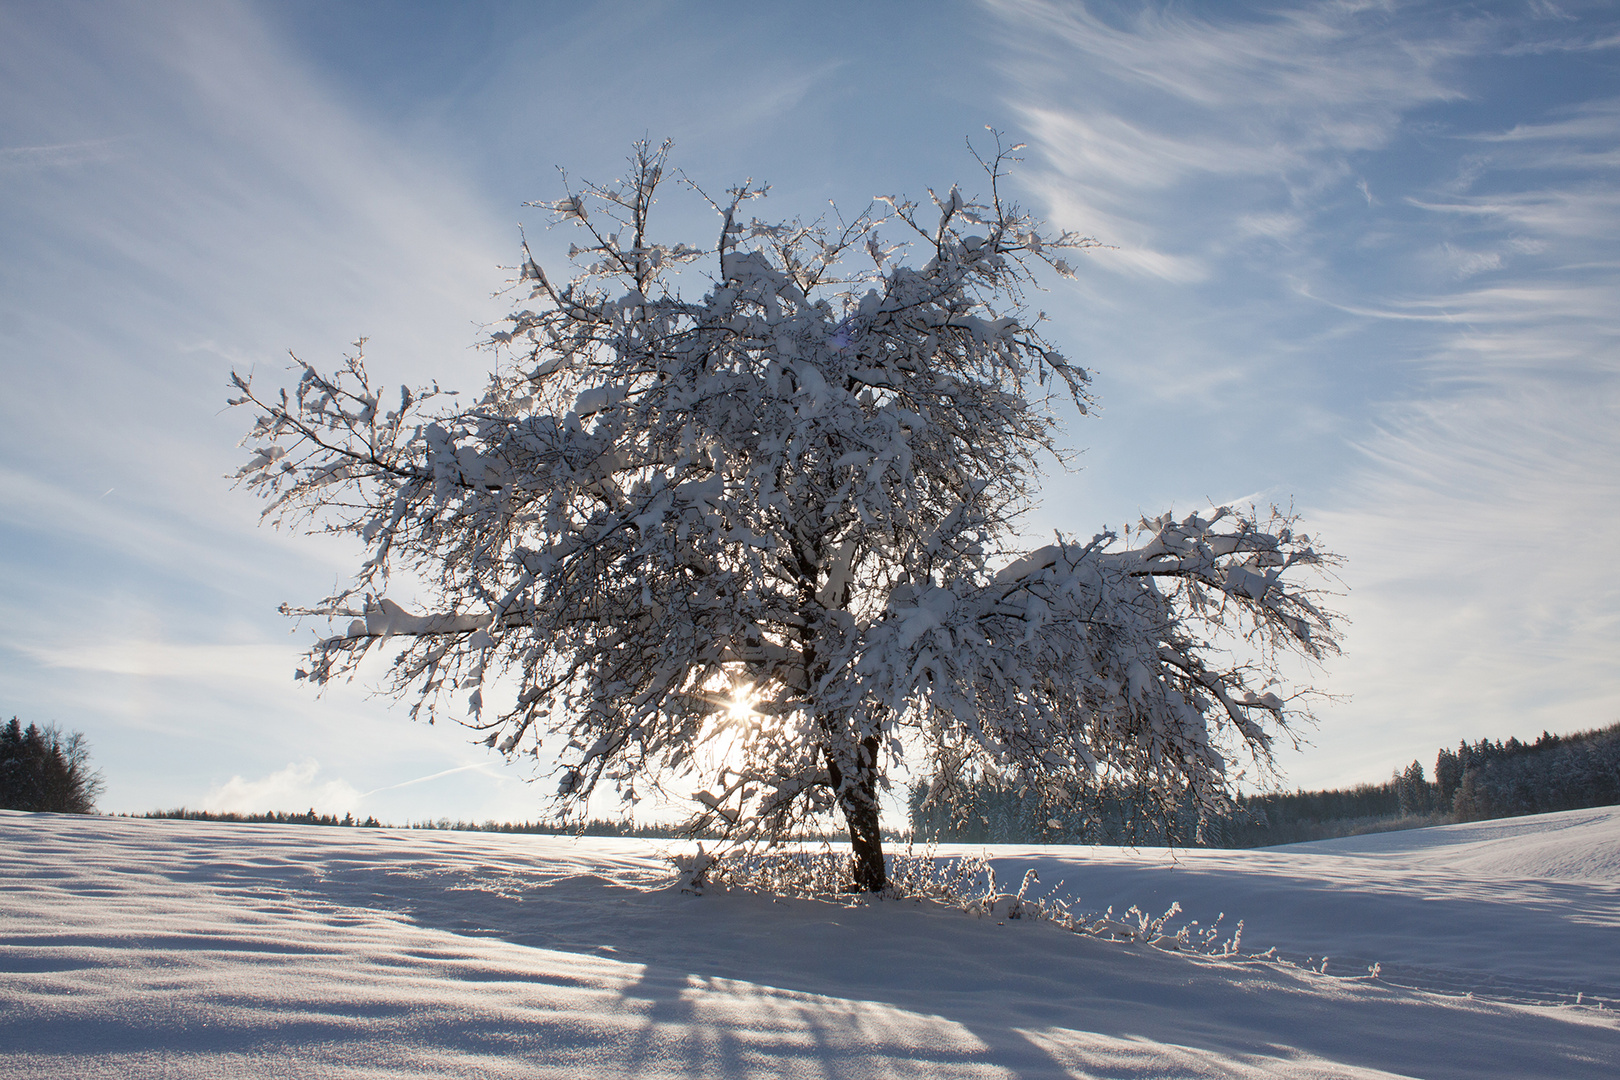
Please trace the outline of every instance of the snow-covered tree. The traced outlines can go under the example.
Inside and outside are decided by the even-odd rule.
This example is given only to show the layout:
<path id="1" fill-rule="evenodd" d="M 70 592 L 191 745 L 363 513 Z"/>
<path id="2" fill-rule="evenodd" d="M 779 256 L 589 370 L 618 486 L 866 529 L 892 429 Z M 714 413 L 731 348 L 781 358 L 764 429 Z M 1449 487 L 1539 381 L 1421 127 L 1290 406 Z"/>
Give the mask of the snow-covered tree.
<path id="1" fill-rule="evenodd" d="M 351 675 L 366 654 L 392 641 L 391 692 L 414 700 L 413 714 L 449 711 L 502 753 L 555 762 L 565 806 L 611 784 L 626 800 L 696 782 L 697 823 L 746 839 L 778 838 L 810 815 L 840 811 L 852 838 L 854 888 L 884 885 L 878 799 L 892 764 L 908 756 L 947 798 L 954 778 L 991 774 L 1062 798 L 1088 779 L 1126 780 L 1170 803 L 1188 791 L 1208 809 L 1223 807 L 1239 756 L 1264 761 L 1293 712 L 1273 664 L 1280 651 L 1320 658 L 1335 648 L 1332 622 L 1295 577 L 1328 561 L 1286 516 L 1216 510 L 1022 552 L 1014 529 L 1043 455 L 1054 454 L 1058 405 L 1088 406 L 1088 374 L 1049 344 L 1024 299 L 1039 268 L 1069 274 L 1063 255 L 1093 240 L 1048 234 L 1003 196 L 1008 151 L 983 161 L 989 193 L 977 202 L 955 188 L 925 204 L 881 198 L 858 217 L 767 223 L 744 212 L 766 189 L 744 184 L 715 201 L 719 238 L 711 245 L 664 244 L 648 230 L 669 147 L 637 145 L 623 182 L 587 184 L 544 206 L 581 233 L 571 280 L 559 284 L 524 248 L 514 311 L 490 338 L 495 370 L 477 402 L 454 402 L 436 387 L 384 395 L 357 353 L 331 375 L 299 361 L 296 389 L 263 396 L 242 376 L 234 403 L 256 411 L 241 479 L 267 500 L 266 517 L 360 538 L 369 552 L 348 587 L 295 615 L 335 618 L 338 632 L 315 643 L 303 674 L 320 684 Z M 384 594 L 399 570 L 423 601 L 415 613 Z M 517 689 L 510 705 L 484 707 L 484 693 L 498 681 Z"/>

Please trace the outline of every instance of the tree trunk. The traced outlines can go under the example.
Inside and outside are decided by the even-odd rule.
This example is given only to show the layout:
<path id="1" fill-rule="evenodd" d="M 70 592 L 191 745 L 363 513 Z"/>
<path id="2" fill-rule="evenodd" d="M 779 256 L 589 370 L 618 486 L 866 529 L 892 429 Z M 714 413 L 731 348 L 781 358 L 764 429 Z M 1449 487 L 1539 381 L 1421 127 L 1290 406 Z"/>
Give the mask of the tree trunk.
<path id="1" fill-rule="evenodd" d="M 875 736 L 862 741 L 858 752 L 859 760 L 854 763 L 854 775 L 846 777 L 831 753 L 826 753 L 829 775 L 847 823 L 853 854 L 852 881 L 848 888 L 852 892 L 880 891 L 887 885 L 886 865 L 882 850 L 876 767 L 880 746 Z"/>

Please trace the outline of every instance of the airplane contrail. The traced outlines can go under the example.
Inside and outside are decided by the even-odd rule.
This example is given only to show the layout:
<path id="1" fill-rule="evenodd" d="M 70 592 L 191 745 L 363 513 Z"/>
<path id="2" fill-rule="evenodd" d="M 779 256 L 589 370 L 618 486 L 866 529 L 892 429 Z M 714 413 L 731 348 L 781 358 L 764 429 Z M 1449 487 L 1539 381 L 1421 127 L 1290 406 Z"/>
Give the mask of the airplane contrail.
<path id="1" fill-rule="evenodd" d="M 361 794 L 358 798 L 365 798 L 383 791 L 391 790 L 429 781 L 453 774 L 474 769 L 482 769 L 487 767 L 489 763 L 485 762 L 478 762 L 445 770 L 391 785 L 386 785 Z"/>

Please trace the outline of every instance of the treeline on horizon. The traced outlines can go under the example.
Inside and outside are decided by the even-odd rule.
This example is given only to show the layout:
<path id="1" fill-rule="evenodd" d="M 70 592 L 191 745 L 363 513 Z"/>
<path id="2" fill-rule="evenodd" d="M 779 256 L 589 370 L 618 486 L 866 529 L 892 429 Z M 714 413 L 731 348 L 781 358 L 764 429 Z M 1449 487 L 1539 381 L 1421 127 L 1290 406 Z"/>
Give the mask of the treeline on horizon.
<path id="1" fill-rule="evenodd" d="M 718 830 L 708 829 L 693 831 L 678 823 L 630 822 L 596 819 L 581 822 L 552 820 L 512 822 L 489 820 L 478 822 L 443 817 L 431 820 L 409 821 L 402 825 L 379 821 L 373 815 L 362 820 L 347 812 L 342 816 L 320 813 L 312 808 L 306 812 L 246 812 L 197 810 L 179 808 L 118 816 L 155 820 L 176 820 L 328 826 L 547 835 L 712 840 L 724 838 Z M 842 833 L 829 832 L 806 832 L 793 838 L 800 840 L 837 839 Z M 886 829 L 885 840 L 905 840 L 907 836 Z"/>
<path id="2" fill-rule="evenodd" d="M 403 825 L 381 822 L 372 815 L 362 820 L 347 812 L 342 816 L 320 813 L 312 808 L 306 812 L 246 812 L 179 809 L 156 810 L 137 815 L 120 815 L 151 819 L 307 825 L 370 828 L 400 828 L 426 830 L 556 835 L 613 836 L 652 838 L 684 838 L 690 835 L 674 824 L 640 823 L 593 819 L 583 822 L 549 821 L 500 822 L 492 820 L 477 822 L 442 817 L 437 819 L 407 822 Z M 711 838 L 700 833 L 698 839 Z"/>
<path id="3" fill-rule="evenodd" d="M 1545 732 L 1533 742 L 1481 740 L 1438 751 L 1432 782 L 1417 760 L 1386 782 L 1343 789 L 1239 796 L 1234 813 L 1205 823 L 1201 836 L 1193 805 L 1155 806 L 1139 792 L 1115 789 L 1077 793 L 1072 805 L 1054 810 L 1031 793 L 987 783 L 969 787 L 953 808 L 929 801 L 927 784 L 914 788 L 909 799 L 913 832 L 923 839 L 950 842 L 1116 844 L 1151 846 L 1260 847 L 1369 833 L 1620 804 L 1620 723 L 1607 728 L 1561 736 Z"/>
<path id="4" fill-rule="evenodd" d="M 1561 736 L 1545 732 L 1533 742 L 1481 740 L 1438 751 L 1432 782 L 1417 760 L 1385 782 L 1340 789 L 1240 796 L 1233 814 L 1205 822 L 1201 835 L 1192 804 L 1158 805 L 1139 792 L 1111 788 L 1077 793 L 1072 805 L 1060 808 L 1043 805 L 1033 794 L 985 783 L 966 787 L 954 810 L 929 802 L 927 784 L 914 786 L 909 796 L 909 831 L 884 830 L 886 839 L 981 843 L 1117 844 L 1152 846 L 1251 848 L 1445 824 L 1620 804 L 1620 723 L 1607 728 Z M 720 840 L 717 830 L 690 831 L 683 824 L 605 820 L 471 821 L 442 818 L 395 825 L 346 813 L 206 811 L 181 808 L 128 816 L 161 819 L 550 835 Z M 806 833 L 796 839 L 837 839 L 841 833 Z"/>

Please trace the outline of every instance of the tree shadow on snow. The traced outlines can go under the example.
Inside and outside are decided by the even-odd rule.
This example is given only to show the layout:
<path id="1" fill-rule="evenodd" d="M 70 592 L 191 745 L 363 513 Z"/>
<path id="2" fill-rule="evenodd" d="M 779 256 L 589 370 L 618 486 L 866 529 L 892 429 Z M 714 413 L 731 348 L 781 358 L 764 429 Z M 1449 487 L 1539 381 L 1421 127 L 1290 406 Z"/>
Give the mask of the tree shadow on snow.
<path id="1" fill-rule="evenodd" d="M 733 891 L 691 896 L 606 865 L 589 874 L 589 848 L 572 864 L 521 844 L 480 845 L 361 833 L 314 838 L 303 832 L 221 833 L 216 845 L 200 830 L 167 836 L 157 830 L 99 840 L 107 857 L 162 893 L 160 879 L 219 891 L 231 915 L 212 925 L 238 928 L 255 943 L 241 964 L 327 963 L 340 976 L 355 942 L 382 942 L 393 953 L 366 957 L 363 974 L 379 989 L 375 1001 L 238 1006 L 227 998 L 142 1002 L 141 1020 L 42 1004 L 28 1024 L 0 1041 L 49 1055 L 87 1046 L 102 1054 L 248 1054 L 266 1059 L 314 1047 L 331 1062 L 347 1057 L 407 1073 L 412 1044 L 471 1064 L 496 1054 L 592 1071 L 669 1075 L 968 1076 L 993 1066 L 1025 1080 L 1076 1074 L 1110 1077 L 1284 1070 L 1297 1076 L 1332 1075 L 1332 1064 L 1430 1077 L 1609 1077 L 1620 1054 L 1620 1027 L 1589 1010 L 1560 1012 L 1434 995 L 1271 964 L 1209 960 L 1067 934 L 1052 925 L 984 918 L 913 902 L 780 901 Z M 389 920 L 452 936 L 398 947 Z M 84 859 L 67 845 L 39 856 L 71 878 Z M 299 943 L 325 947 L 319 927 L 331 926 L 331 957 L 295 957 Z M 155 952 L 109 928 L 106 938 L 148 958 Z M 106 889 L 116 871 L 85 873 L 82 884 Z M 294 931 L 279 953 L 265 936 Z M 1482 906 L 1457 918 L 1497 917 Z"/>
<path id="2" fill-rule="evenodd" d="M 1026 1078 L 1067 1075 L 1076 1067 L 1098 1076 L 1137 1076 L 1166 1069 L 1175 1055 L 1276 1063 L 1302 1054 L 1346 1065 L 1433 1077 L 1608 1077 L 1620 1052 L 1620 1030 L 1587 1011 L 1568 1014 L 1416 992 L 1366 979 L 1340 979 L 1281 965 L 1203 959 L 1081 937 L 1047 924 L 1005 923 L 911 902 L 835 903 L 714 892 L 702 897 L 626 886 L 601 877 L 579 876 L 487 891 L 476 880 L 389 883 L 387 869 L 353 867 L 322 882 L 324 895 L 339 901 L 348 889 L 361 902 L 400 897 L 399 911 L 423 927 L 496 938 L 522 946 L 600 956 L 640 965 L 640 975 L 621 995 L 639 1010 L 643 1025 L 629 1051 L 636 1061 L 688 1056 L 695 1075 L 734 1075 L 787 1058 L 827 1062 L 828 1076 L 860 1075 L 877 1060 L 908 1061 L 935 1077 L 992 1064 Z M 1496 917 L 1483 909 L 1460 917 Z"/>

